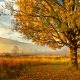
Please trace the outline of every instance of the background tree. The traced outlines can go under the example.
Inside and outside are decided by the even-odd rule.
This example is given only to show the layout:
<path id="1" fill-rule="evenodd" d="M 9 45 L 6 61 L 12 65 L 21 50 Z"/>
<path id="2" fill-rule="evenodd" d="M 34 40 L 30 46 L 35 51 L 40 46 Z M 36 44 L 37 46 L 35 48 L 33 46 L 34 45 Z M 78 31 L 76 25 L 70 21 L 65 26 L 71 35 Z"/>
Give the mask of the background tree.
<path id="1" fill-rule="evenodd" d="M 12 51 L 12 52 L 14 55 L 18 55 L 19 53 L 19 47 L 16 45 L 14 45 Z"/>
<path id="2" fill-rule="evenodd" d="M 16 25 L 15 29 L 20 32 L 24 34 L 28 39 L 32 39 L 33 41 L 34 42 L 38 44 L 44 45 L 48 45 L 50 47 L 54 49 L 64 47 L 62 46 L 66 46 L 70 49 L 70 53 L 71 63 L 73 67 L 78 68 L 77 55 L 77 51 L 79 47 L 80 49 L 80 1 L 78 0 L 17 0 L 17 2 L 16 3 L 19 9 L 19 10 L 16 14 L 15 16 L 16 20 Z"/>

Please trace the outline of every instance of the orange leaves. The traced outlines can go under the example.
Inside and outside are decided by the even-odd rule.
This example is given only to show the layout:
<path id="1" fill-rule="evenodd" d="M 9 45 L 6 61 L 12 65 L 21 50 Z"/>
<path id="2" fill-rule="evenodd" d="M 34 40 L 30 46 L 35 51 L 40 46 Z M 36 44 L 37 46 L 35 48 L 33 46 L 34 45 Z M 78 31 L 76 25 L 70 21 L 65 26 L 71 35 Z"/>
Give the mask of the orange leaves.
<path id="1" fill-rule="evenodd" d="M 47 11 L 51 11 L 51 9 L 49 5 L 44 1 L 42 1 L 42 4 L 45 10 L 46 7 Z"/>
<path id="2" fill-rule="evenodd" d="M 41 25 L 43 24 L 39 22 L 33 22 L 35 21 L 32 22 L 33 26 L 32 29 L 36 31 L 37 30 L 41 30 L 41 31 L 45 28 Z"/>
<path id="3" fill-rule="evenodd" d="M 17 2 L 18 7 L 19 5 L 20 12 L 16 13 L 16 21 L 17 21 L 16 23 L 20 22 L 21 23 L 20 27 L 21 25 L 21 32 L 26 36 L 29 38 L 31 38 L 33 41 L 42 45 L 47 45 L 51 47 L 57 48 L 58 46 L 58 48 L 63 46 L 64 45 L 68 45 L 66 46 L 70 45 L 69 42 L 70 41 L 71 43 L 72 36 L 76 35 L 76 31 L 77 32 L 79 36 L 79 30 L 77 29 L 80 29 L 80 9 L 78 3 L 77 1 L 77 3 L 71 0 L 62 0 L 62 4 L 60 4 L 55 0 L 21 0 Z M 70 38 L 68 38 L 68 37 L 70 33 Z"/>

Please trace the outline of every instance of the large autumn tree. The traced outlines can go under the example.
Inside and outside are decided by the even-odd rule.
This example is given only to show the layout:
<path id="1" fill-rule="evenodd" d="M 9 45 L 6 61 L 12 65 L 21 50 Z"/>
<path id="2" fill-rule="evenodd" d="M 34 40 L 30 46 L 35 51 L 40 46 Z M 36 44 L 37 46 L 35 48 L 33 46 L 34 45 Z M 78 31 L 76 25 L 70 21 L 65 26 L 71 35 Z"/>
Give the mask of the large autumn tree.
<path id="1" fill-rule="evenodd" d="M 44 45 L 48 45 L 50 47 L 54 49 L 64 47 L 62 46 L 66 46 L 70 49 L 70 53 L 71 63 L 73 67 L 78 68 L 77 55 L 77 51 L 80 47 L 80 1 L 78 0 L 17 0 L 16 3 L 19 9 L 19 10 L 16 14 L 15 16 L 16 20 L 16 25 L 15 29 L 20 32 L 24 34 L 28 39 L 32 39 L 32 41 L 38 44 Z"/>

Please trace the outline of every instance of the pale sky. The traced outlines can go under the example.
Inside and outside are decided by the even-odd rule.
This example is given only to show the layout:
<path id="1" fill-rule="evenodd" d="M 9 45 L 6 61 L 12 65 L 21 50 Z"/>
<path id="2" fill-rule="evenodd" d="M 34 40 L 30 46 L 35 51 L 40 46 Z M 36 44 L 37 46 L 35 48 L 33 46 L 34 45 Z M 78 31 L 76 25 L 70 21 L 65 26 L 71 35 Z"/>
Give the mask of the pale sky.
<path id="1" fill-rule="evenodd" d="M 22 36 L 22 35 L 17 32 L 15 32 L 11 31 L 12 26 L 11 21 L 12 23 L 12 16 L 7 15 L 11 13 L 10 12 L 8 9 L 4 9 L 5 8 L 5 5 L 4 0 L 2 0 L 0 0 L 0 12 L 3 12 L 4 15 L 0 16 L 0 37 L 9 38 L 10 39 L 17 40 L 23 42 L 31 43 L 31 41 L 27 40 L 25 40 Z M 7 1 L 12 1 L 10 0 L 5 0 L 5 1 L 9 2 Z M 15 6 L 14 6 L 15 8 L 17 7 Z M 3 8 L 3 7 L 4 7 L 4 8 Z"/>

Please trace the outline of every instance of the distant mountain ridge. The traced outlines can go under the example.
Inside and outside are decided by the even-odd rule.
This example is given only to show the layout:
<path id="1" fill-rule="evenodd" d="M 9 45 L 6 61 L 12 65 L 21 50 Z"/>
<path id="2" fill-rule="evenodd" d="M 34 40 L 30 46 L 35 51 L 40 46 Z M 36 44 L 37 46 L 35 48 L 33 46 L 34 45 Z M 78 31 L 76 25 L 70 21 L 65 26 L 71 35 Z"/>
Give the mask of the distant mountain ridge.
<path id="1" fill-rule="evenodd" d="M 13 48 L 15 47 L 13 46 L 18 46 L 20 50 L 20 54 L 22 50 L 24 54 L 25 52 L 26 54 L 29 53 L 43 53 L 47 52 L 45 53 L 53 52 L 53 50 L 49 49 L 46 47 L 41 47 L 30 43 L 26 43 L 15 41 L 17 40 L 12 40 L 0 37 L 0 53 L 11 53 Z"/>
<path id="2" fill-rule="evenodd" d="M 32 46 L 32 44 L 19 42 L 15 40 L 5 39 L 7 38 L 1 38 L 0 36 L 0 52 L 4 53 L 8 52 L 11 53 L 11 50 L 15 47 L 13 46 L 18 46 L 18 47 L 23 49 L 29 46 Z M 28 50 L 24 51 L 27 52 L 27 51 Z"/>

